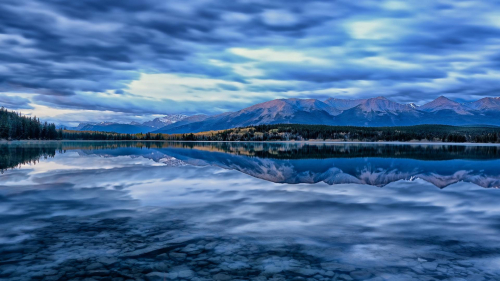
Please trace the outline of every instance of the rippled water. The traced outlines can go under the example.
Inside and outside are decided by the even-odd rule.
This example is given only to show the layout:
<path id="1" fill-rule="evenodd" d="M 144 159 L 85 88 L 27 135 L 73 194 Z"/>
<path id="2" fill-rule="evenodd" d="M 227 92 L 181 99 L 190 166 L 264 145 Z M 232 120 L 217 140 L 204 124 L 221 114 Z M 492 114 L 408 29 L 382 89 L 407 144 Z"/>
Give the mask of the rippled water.
<path id="1" fill-rule="evenodd" d="M 500 189 L 500 146 L 478 146 L 350 144 L 177 143 L 95 142 L 25 143 L 0 144 L 0 255 L 0 280 L 340 280 L 500 280 Z"/>

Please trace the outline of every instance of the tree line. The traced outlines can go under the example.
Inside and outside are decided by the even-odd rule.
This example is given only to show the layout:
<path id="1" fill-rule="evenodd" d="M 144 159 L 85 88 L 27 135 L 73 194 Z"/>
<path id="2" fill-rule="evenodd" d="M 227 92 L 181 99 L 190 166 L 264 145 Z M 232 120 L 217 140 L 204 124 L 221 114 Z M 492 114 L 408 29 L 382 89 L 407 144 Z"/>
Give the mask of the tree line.
<path id="1" fill-rule="evenodd" d="M 158 141 L 166 139 L 163 134 L 159 133 L 155 134 L 149 133 L 149 132 L 145 134 L 141 133 L 135 134 L 124 134 L 112 132 L 87 131 L 86 131 L 63 130 L 62 133 L 62 139 L 67 140 L 128 140 L 158 140 Z"/>
<path id="2" fill-rule="evenodd" d="M 37 117 L 24 116 L 17 112 L 13 111 L 9 111 L 2 106 L 0 109 L 0 139 L 9 140 L 88 140 L 165 140 L 164 136 L 161 134 L 154 134 L 150 133 L 142 134 L 122 134 L 111 132 L 85 131 L 80 131 L 64 130 L 61 128 L 57 129 L 55 123 L 41 122 Z"/>
<path id="3" fill-rule="evenodd" d="M 157 140 L 194 141 L 297 141 L 320 140 L 349 141 L 365 141 L 369 142 L 388 141 L 399 141 L 403 142 L 414 141 L 447 142 L 461 143 L 465 142 L 478 143 L 500 143 L 500 127 L 463 127 L 443 125 L 425 125 L 394 127 L 365 127 L 343 126 L 284 124 L 275 124 L 273 125 L 261 125 L 210 132 L 179 134 L 154 134 L 150 133 L 142 134 L 122 134 L 109 132 L 71 131 L 63 130 L 62 139 L 73 140 Z"/>
<path id="4" fill-rule="evenodd" d="M 0 139 L 15 140 L 25 139 L 48 140 L 62 139 L 62 130 L 57 130 L 54 123 L 41 122 L 38 118 L 34 117 L 24 116 L 19 113 L 13 111 L 9 111 L 3 107 L 0 110 Z"/>
<path id="5" fill-rule="evenodd" d="M 350 141 L 365 141 L 369 142 L 386 141 L 399 141 L 403 142 L 412 141 L 449 142 L 454 142 L 461 143 L 465 142 L 480 143 L 500 143 L 500 127 L 463 127 L 443 125 L 424 125 L 393 127 L 365 127 L 343 126 L 313 125 L 289 124 L 274 124 L 272 125 L 262 125 L 231 129 L 213 132 L 209 132 L 192 134 L 169 135 L 165 139 L 174 140 L 201 141 L 296 141 L 319 140 Z"/>

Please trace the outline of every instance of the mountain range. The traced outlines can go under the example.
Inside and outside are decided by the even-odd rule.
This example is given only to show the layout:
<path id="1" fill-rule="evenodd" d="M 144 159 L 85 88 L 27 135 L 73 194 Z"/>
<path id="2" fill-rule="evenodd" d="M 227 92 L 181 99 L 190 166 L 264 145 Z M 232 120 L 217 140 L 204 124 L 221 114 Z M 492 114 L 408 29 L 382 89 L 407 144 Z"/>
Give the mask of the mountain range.
<path id="1" fill-rule="evenodd" d="M 484 98 L 474 102 L 464 103 L 459 103 L 442 96 L 433 101 L 421 106 L 413 104 L 401 104 L 390 100 L 384 97 L 351 100 L 330 98 L 323 101 L 316 99 L 279 99 L 257 104 L 239 111 L 210 116 L 206 116 L 200 120 L 193 120 L 185 119 L 181 122 L 167 125 L 153 132 L 170 134 L 177 133 L 193 133 L 205 131 L 218 130 L 264 124 L 310 124 L 364 126 L 407 126 L 424 124 L 465 125 L 500 125 L 500 98 Z"/>
<path id="2" fill-rule="evenodd" d="M 168 125 L 174 124 L 188 117 L 187 115 L 174 114 L 170 114 L 162 117 L 156 118 L 152 120 L 141 123 L 137 122 L 133 122 L 126 124 L 114 122 L 87 123 L 81 123 L 76 127 L 67 129 L 83 131 L 97 131 L 114 132 L 127 134 L 146 133 L 154 131 Z"/>
<path id="3" fill-rule="evenodd" d="M 489 125 L 500 126 L 500 97 L 488 97 L 472 102 L 460 103 L 442 96 L 420 107 L 414 104 L 403 104 L 392 101 L 384 97 L 378 97 L 366 99 L 345 99 L 329 98 L 325 100 L 313 99 L 278 99 L 254 105 L 235 112 L 229 112 L 211 116 L 205 115 L 169 115 L 142 123 L 133 122 L 129 124 L 109 123 L 110 122 L 80 124 L 75 130 L 110 131 L 121 133 L 145 133 L 149 132 L 173 134 L 178 133 L 192 133 L 265 124 L 306 124 L 364 126 L 376 127 L 381 126 L 407 126 L 425 124 L 437 124 L 463 126 L 468 125 Z"/>

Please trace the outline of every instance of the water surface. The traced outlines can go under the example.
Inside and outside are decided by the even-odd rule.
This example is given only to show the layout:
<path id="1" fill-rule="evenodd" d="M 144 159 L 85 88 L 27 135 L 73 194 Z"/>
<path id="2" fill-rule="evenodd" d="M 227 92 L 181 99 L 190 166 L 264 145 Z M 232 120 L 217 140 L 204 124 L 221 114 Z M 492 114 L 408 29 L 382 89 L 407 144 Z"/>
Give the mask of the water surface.
<path id="1" fill-rule="evenodd" d="M 7 280 L 112 280 L 183 280 L 500 280 L 500 147 L 484 146 L 346 144 L 240 143 L 71 142 L 24 143 L 0 144 L 0 278 Z"/>

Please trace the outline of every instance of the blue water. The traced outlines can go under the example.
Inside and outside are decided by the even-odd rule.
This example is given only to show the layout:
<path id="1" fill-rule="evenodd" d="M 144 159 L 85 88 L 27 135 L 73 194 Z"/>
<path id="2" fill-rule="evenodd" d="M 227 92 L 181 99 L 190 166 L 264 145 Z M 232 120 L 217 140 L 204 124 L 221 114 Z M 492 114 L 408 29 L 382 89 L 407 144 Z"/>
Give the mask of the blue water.
<path id="1" fill-rule="evenodd" d="M 65 142 L 61 143 L 17 143 L 0 145 L 0 168 L 4 171 L 0 176 L 0 279 L 5 280 L 365 280 L 500 280 L 500 189 L 500 147 L 425 145 L 318 144 L 206 143 Z"/>

